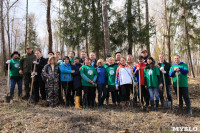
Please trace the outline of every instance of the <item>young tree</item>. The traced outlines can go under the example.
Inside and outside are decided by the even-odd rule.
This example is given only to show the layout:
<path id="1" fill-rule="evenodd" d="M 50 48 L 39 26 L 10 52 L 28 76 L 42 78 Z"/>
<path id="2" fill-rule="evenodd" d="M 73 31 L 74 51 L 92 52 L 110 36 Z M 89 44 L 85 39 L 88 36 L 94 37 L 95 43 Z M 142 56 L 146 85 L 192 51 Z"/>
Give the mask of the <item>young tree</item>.
<path id="1" fill-rule="evenodd" d="M 48 46 L 48 50 L 51 51 L 52 51 L 53 40 L 52 39 L 52 34 L 51 21 L 51 17 L 50 13 L 51 9 L 51 0 L 47 0 L 47 14 L 46 18 L 47 22 L 47 28 L 49 36 L 48 37 L 49 42 Z"/>

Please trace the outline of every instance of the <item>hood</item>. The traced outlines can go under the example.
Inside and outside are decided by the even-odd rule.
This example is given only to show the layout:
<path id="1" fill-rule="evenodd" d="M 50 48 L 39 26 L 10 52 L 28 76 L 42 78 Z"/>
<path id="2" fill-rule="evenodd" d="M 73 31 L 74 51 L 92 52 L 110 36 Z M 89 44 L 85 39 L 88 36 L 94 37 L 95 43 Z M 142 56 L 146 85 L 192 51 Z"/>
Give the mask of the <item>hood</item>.
<path id="1" fill-rule="evenodd" d="M 174 65 L 177 65 L 184 64 L 184 62 L 180 62 L 179 64 L 174 63 Z"/>

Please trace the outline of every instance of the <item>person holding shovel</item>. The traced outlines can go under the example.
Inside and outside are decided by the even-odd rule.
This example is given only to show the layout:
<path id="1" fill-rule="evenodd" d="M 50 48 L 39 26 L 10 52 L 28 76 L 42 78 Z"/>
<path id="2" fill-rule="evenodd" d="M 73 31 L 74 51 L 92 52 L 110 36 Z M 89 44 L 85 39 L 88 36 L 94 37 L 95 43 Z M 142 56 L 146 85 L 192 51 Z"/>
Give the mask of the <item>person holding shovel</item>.
<path id="1" fill-rule="evenodd" d="M 174 58 L 174 62 L 175 62 L 173 66 L 170 69 L 169 76 L 172 77 L 173 81 L 173 87 L 176 93 L 179 97 L 178 100 L 179 98 L 179 107 L 182 112 L 183 110 L 183 102 L 182 97 L 183 97 L 186 104 L 187 112 L 190 116 L 192 113 L 191 108 L 190 97 L 189 99 L 188 84 L 188 80 L 187 75 L 189 71 L 188 66 L 186 63 L 182 62 L 181 63 L 181 59 L 179 55 L 175 55 Z M 178 94 L 177 94 L 178 92 L 180 93 Z M 176 81 L 178 80 L 179 82 Z M 178 90 L 179 88 L 179 91 Z"/>
<path id="2" fill-rule="evenodd" d="M 171 88 L 171 80 L 169 76 L 169 72 L 171 65 L 170 63 L 166 62 L 166 61 L 163 54 L 160 54 L 159 57 L 158 67 L 160 68 L 161 82 L 162 84 L 163 82 L 163 85 L 165 84 L 165 87 L 164 86 L 160 89 L 159 92 L 160 99 L 162 107 L 164 106 L 164 99 L 163 92 L 166 92 L 167 94 L 167 98 L 170 103 L 171 101 L 171 110 L 172 108 L 172 103 Z M 164 89 L 166 86 L 166 90 L 164 90 Z M 164 74 L 164 78 L 163 80 L 163 76 Z M 164 81 L 165 79 L 165 82 Z"/>
<path id="3" fill-rule="evenodd" d="M 16 83 L 17 83 L 18 87 L 18 98 L 21 98 L 22 94 L 22 76 L 23 75 L 19 74 L 18 67 L 20 59 L 20 56 L 19 52 L 15 51 L 11 54 L 11 58 L 12 58 L 11 60 L 7 60 L 6 63 L 6 69 L 10 69 L 10 94 L 11 99 L 13 99 L 14 95 L 14 91 Z M 10 68 L 7 67 L 10 66 Z"/>

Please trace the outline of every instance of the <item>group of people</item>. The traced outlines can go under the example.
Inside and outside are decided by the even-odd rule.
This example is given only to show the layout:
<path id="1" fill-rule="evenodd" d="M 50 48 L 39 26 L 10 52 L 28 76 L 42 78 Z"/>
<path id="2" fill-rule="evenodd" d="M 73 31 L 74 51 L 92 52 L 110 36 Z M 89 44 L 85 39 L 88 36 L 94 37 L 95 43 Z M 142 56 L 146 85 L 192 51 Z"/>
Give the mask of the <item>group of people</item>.
<path id="1" fill-rule="evenodd" d="M 60 52 L 49 52 L 47 59 L 43 57 L 41 52 L 38 48 L 34 53 L 32 47 L 27 47 L 26 54 L 20 57 L 20 53 L 16 51 L 11 55 L 11 59 L 6 62 L 7 66 L 10 64 L 10 94 L 13 98 L 15 85 L 18 84 L 18 97 L 27 100 L 31 95 L 36 105 L 40 100 L 47 100 L 49 106 L 54 107 L 60 104 L 64 104 L 66 106 L 74 106 L 78 109 L 87 108 L 93 108 L 96 104 L 100 107 L 104 106 L 104 101 L 108 106 L 109 102 L 110 92 L 113 105 L 120 106 L 123 108 L 130 105 L 130 101 L 137 103 L 138 100 L 144 110 L 148 110 L 150 105 L 150 110 L 158 110 L 159 102 L 160 100 L 162 107 L 164 104 L 164 97 L 163 92 L 167 92 L 167 100 L 170 101 L 172 110 L 171 81 L 173 81 L 173 88 L 177 94 L 177 78 L 176 73 L 178 74 L 179 88 L 179 108 L 183 111 L 183 97 L 186 104 L 188 114 L 192 114 L 190 101 L 188 93 L 188 81 L 187 77 L 188 71 L 188 65 L 182 62 L 181 62 L 179 54 L 174 56 L 174 65 L 172 66 L 167 62 L 162 54 L 159 55 L 159 62 L 155 62 L 153 58 L 148 56 L 148 53 L 145 49 L 138 58 L 137 62 L 133 62 L 133 56 L 129 54 L 126 58 L 122 56 L 120 52 L 115 53 L 116 58 L 109 56 L 106 57 L 106 62 L 102 59 L 96 60 L 95 52 L 91 52 L 88 58 L 86 53 L 82 50 L 80 57 L 75 57 L 75 51 L 70 51 L 69 56 L 65 56 L 61 59 Z M 30 94 L 31 79 L 34 79 L 32 94 Z M 22 79 L 24 83 L 25 94 L 22 98 Z M 98 101 L 95 100 L 97 96 Z M 132 93 L 133 97 L 130 97 Z"/>

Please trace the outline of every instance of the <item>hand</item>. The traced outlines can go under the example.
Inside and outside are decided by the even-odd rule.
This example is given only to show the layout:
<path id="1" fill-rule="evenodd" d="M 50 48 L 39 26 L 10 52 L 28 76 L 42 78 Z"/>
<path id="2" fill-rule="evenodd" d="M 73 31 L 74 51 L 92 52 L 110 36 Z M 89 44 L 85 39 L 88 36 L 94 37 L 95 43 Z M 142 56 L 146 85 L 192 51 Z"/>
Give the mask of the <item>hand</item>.
<path id="1" fill-rule="evenodd" d="M 75 70 L 72 70 L 71 73 L 75 73 Z"/>
<path id="2" fill-rule="evenodd" d="M 119 86 L 117 84 L 116 86 L 116 90 L 119 90 Z"/>
<path id="3" fill-rule="evenodd" d="M 164 67 L 160 67 L 160 71 L 164 71 Z"/>
<path id="4" fill-rule="evenodd" d="M 162 82 L 161 84 L 160 82 L 160 88 L 164 87 L 163 86 Z"/>
<path id="5" fill-rule="evenodd" d="M 10 64 L 10 60 L 8 60 L 7 59 L 6 64 Z"/>
<path id="6" fill-rule="evenodd" d="M 36 75 L 36 72 L 32 72 L 31 75 L 34 76 Z"/>
<path id="7" fill-rule="evenodd" d="M 166 71 L 162 71 L 163 74 L 166 74 Z"/>
<path id="8" fill-rule="evenodd" d="M 88 80 L 90 81 L 88 82 L 92 84 L 92 80 Z"/>
<path id="9" fill-rule="evenodd" d="M 82 69 L 82 67 L 80 67 L 79 70 L 80 72 Z"/>
<path id="10" fill-rule="evenodd" d="M 137 70 L 140 70 L 140 67 L 137 67 Z"/>
<path id="11" fill-rule="evenodd" d="M 19 74 L 22 75 L 23 73 L 23 71 L 21 70 L 19 70 Z"/>
<path id="12" fill-rule="evenodd" d="M 108 85 L 106 85 L 106 88 L 108 88 Z"/>
<path id="13" fill-rule="evenodd" d="M 95 85 L 96 88 L 97 86 L 97 84 L 93 84 Z"/>
<path id="14" fill-rule="evenodd" d="M 94 81 L 91 81 L 92 84 L 94 84 Z"/>
<path id="15" fill-rule="evenodd" d="M 177 67 L 173 69 L 175 70 L 173 71 L 179 72 L 179 70 L 180 72 L 179 67 Z"/>
<path id="16" fill-rule="evenodd" d="M 33 64 L 40 64 L 36 61 L 33 61 Z"/>
<path id="17" fill-rule="evenodd" d="M 145 88 L 147 89 L 148 88 L 145 84 Z"/>

